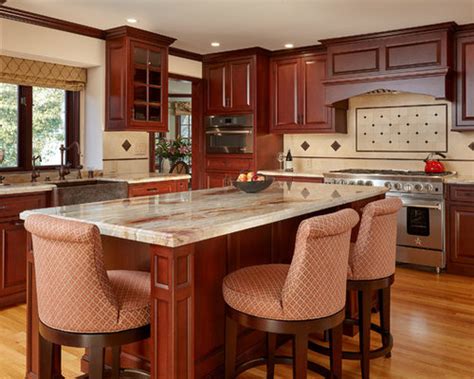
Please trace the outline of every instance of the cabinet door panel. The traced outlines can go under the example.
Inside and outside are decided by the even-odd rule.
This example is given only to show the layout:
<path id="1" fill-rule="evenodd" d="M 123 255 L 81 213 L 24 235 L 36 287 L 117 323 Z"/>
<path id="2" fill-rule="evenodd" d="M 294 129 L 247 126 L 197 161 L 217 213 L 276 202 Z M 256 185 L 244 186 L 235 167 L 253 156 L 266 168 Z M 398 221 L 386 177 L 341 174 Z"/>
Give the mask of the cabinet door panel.
<path id="1" fill-rule="evenodd" d="M 272 113 L 273 121 L 272 125 L 273 129 L 298 128 L 298 83 L 299 59 L 294 59 L 277 60 L 272 63 L 271 93 L 272 99 Z"/>
<path id="2" fill-rule="evenodd" d="M 450 231 L 451 243 L 450 255 L 448 265 L 449 267 L 449 262 L 457 263 L 461 264 L 472 265 L 472 271 L 474 275 L 474 235 L 472 232 L 474 229 L 474 205 L 466 204 L 464 205 L 451 205 L 449 213 L 450 221 Z"/>
<path id="3" fill-rule="evenodd" d="M 229 63 L 229 81 L 228 79 L 229 89 L 227 92 L 228 102 L 227 104 L 232 111 L 244 111 L 252 109 L 252 90 L 251 86 L 252 80 L 251 81 L 252 69 L 252 60 L 247 60 L 237 61 Z"/>
<path id="4" fill-rule="evenodd" d="M 207 112 L 218 112 L 223 110 L 226 104 L 225 101 L 226 71 L 226 64 L 209 64 L 206 70 L 207 94 Z"/>
<path id="5" fill-rule="evenodd" d="M 473 35 L 465 36 L 458 38 L 457 43 L 457 63 L 456 61 L 457 80 L 456 117 L 456 124 L 454 129 L 460 130 L 467 129 L 471 130 L 474 129 L 474 33 Z"/>
<path id="6" fill-rule="evenodd" d="M 232 178 L 236 178 L 238 176 L 238 172 L 206 172 L 206 186 L 208 189 L 211 188 L 217 188 L 224 187 L 230 184 L 230 182 Z"/>
<path id="7" fill-rule="evenodd" d="M 303 120 L 304 127 L 307 127 L 315 129 L 329 129 L 330 113 L 330 109 L 325 106 L 325 90 L 322 82 L 324 80 L 326 73 L 326 58 L 323 56 L 306 57 L 302 61 L 302 79 L 303 95 L 301 97 Z"/>
<path id="8" fill-rule="evenodd" d="M 0 224 L 0 246 L 1 250 L 0 273 L 1 278 L 0 285 L 0 292 L 11 292 L 18 288 L 22 289 L 24 287 L 26 279 L 26 232 L 21 221 L 20 220 Z"/>

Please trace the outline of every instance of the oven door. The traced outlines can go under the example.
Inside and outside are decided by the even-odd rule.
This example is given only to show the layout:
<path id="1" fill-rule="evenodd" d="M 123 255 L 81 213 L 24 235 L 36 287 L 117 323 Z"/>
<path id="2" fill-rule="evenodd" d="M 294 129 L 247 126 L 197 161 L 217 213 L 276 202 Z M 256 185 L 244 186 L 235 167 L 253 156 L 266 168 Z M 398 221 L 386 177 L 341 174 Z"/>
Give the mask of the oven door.
<path id="1" fill-rule="evenodd" d="M 253 132 L 252 128 L 208 128 L 206 131 L 206 153 L 238 154 L 249 153 L 253 153 Z"/>
<path id="2" fill-rule="evenodd" d="M 415 248 L 437 250 L 442 251 L 444 247 L 443 211 L 443 201 L 402 197 L 403 206 L 398 215 L 398 228 L 397 245 Z"/>

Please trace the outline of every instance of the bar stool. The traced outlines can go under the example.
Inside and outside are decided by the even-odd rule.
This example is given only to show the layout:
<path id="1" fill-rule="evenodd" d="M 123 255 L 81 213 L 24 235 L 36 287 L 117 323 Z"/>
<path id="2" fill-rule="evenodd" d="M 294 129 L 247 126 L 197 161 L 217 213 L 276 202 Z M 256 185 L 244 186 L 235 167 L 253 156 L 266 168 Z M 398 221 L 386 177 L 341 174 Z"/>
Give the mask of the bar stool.
<path id="1" fill-rule="evenodd" d="M 44 379 L 52 378 L 53 345 L 89 348 L 89 378 L 103 378 L 104 366 L 104 348 L 112 347 L 112 378 L 120 378 L 120 355 L 121 345 L 139 341 L 150 337 L 150 277 L 148 272 L 114 270 L 106 272 L 104 265 L 100 235 L 97 226 L 43 215 L 32 215 L 25 221 L 25 227 L 32 235 L 39 323 L 39 378 Z"/>
<path id="2" fill-rule="evenodd" d="M 306 378 L 307 367 L 327 377 L 340 378 L 342 373 L 342 324 L 344 317 L 347 269 L 351 230 L 359 220 L 358 213 L 351 209 L 345 209 L 338 212 L 305 220 L 300 224 L 297 234 L 294 254 L 291 265 L 273 264 L 245 267 L 228 275 L 223 280 L 223 293 L 226 304 L 225 378 L 229 379 L 249 368 L 263 363 L 267 363 L 267 378 L 273 378 L 275 363 L 293 363 L 293 378 Z M 240 325 L 267 333 L 267 356 L 243 363 L 236 368 L 237 329 Z M 330 342 L 330 370 L 307 360 L 308 337 L 310 333 L 329 330 Z M 283 357 L 275 357 L 276 341 L 276 334 L 293 334 L 293 358 Z"/>
<path id="3" fill-rule="evenodd" d="M 402 206 L 401 200 L 397 198 L 389 198 L 369 203 L 364 207 L 356 243 L 352 244 L 349 259 L 347 289 L 357 291 L 358 297 L 358 319 L 347 318 L 343 323 L 359 326 L 359 352 L 343 351 L 343 359 L 360 360 L 362 379 L 368 379 L 370 372 L 370 360 L 381 356 L 390 357 L 393 344 L 393 338 L 390 332 L 390 288 L 394 281 L 396 254 L 397 222 L 397 214 Z M 372 303 L 372 295 L 376 290 L 379 306 L 380 326 L 371 323 Z M 370 351 L 370 335 L 371 329 L 382 336 L 382 347 Z M 311 341 L 309 345 L 310 349 L 328 355 L 330 350 Z"/>

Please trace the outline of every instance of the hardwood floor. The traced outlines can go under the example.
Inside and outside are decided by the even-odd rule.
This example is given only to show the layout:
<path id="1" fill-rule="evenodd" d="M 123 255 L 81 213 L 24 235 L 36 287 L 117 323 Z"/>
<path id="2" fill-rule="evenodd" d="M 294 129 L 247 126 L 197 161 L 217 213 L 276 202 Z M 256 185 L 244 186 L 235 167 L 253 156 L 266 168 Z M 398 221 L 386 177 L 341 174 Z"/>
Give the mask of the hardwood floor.
<path id="1" fill-rule="evenodd" d="M 371 378 L 422 379 L 427 378 L 463 379 L 474 378 L 474 278 L 444 274 L 437 276 L 431 272 L 417 271 L 405 268 L 397 268 L 396 278 L 392 293 L 392 333 L 394 337 L 394 346 L 391 359 L 380 358 L 371 362 Z M 23 379 L 25 370 L 25 312 L 26 306 L 22 305 L 0 311 L 0 379 Z M 79 358 L 82 353 L 81 349 L 63 348 L 63 374 L 67 379 L 79 375 Z M 343 361 L 344 378 L 360 378 L 359 363 L 354 361 Z M 240 376 L 239 379 L 256 379 L 265 378 L 265 369 L 258 367 Z M 287 366 L 277 366 L 275 378 L 291 378 L 291 368 Z M 353 339 L 344 337 L 345 348 L 357 345 L 357 336 Z M 311 354 L 311 360 L 326 363 L 326 358 Z M 280 349 L 288 354 L 292 348 L 289 344 Z M 373 338 L 374 345 L 380 343 L 379 338 Z M 320 378 L 316 374 L 308 378 Z"/>

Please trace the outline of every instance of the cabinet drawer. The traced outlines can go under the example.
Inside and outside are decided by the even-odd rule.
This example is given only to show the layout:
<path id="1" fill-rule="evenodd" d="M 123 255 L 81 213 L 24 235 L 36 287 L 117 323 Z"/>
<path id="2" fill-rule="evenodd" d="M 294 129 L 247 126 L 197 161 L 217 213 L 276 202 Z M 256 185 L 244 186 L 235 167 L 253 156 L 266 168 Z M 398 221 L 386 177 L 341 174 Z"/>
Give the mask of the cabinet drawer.
<path id="1" fill-rule="evenodd" d="M 26 210 L 42 208 L 46 207 L 46 195 L 40 194 L 41 195 L 36 195 L 20 196 L 0 197 L 0 219 L 9 218 L 17 218 L 20 213 Z"/>
<path id="2" fill-rule="evenodd" d="M 129 186 L 129 197 L 146 196 L 162 194 L 174 192 L 176 191 L 176 185 L 175 181 L 166 181 L 162 182 L 157 182 L 138 184 L 134 184 Z"/>
<path id="3" fill-rule="evenodd" d="M 474 185 L 450 185 L 449 188 L 449 195 L 450 201 L 454 201 L 469 202 L 474 203 Z"/>
<path id="4" fill-rule="evenodd" d="M 252 165 L 252 159 L 248 159 L 238 158 L 234 159 L 216 158 L 207 158 L 206 168 L 212 170 L 250 170 Z"/>

